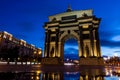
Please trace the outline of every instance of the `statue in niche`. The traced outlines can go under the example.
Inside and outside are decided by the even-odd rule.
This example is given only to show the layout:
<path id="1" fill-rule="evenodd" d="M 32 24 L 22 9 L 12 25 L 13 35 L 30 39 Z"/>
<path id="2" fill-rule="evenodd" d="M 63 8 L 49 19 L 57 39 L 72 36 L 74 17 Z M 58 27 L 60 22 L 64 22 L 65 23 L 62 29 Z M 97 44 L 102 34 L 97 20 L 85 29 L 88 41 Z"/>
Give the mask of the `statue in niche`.
<path id="1" fill-rule="evenodd" d="M 55 56 L 54 55 L 54 48 L 52 47 L 50 54 L 51 57 Z"/>
<path id="2" fill-rule="evenodd" d="M 87 56 L 88 58 L 89 56 L 89 48 L 87 44 L 85 47 L 85 48 Z"/>

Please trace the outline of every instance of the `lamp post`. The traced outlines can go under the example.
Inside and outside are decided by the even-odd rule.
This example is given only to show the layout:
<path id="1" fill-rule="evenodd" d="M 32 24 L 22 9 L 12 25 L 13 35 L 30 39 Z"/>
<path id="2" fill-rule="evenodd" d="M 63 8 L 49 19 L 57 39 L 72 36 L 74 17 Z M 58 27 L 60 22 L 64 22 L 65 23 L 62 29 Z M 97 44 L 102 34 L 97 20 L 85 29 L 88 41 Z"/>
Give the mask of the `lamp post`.
<path id="1" fill-rule="evenodd" d="M 41 56 L 40 56 L 42 53 L 41 49 L 39 52 L 38 50 L 38 56 L 37 56 L 39 63 L 40 61 Z"/>
<path id="2" fill-rule="evenodd" d="M 8 57 L 8 65 L 9 63 L 10 57 L 9 59 Z"/>

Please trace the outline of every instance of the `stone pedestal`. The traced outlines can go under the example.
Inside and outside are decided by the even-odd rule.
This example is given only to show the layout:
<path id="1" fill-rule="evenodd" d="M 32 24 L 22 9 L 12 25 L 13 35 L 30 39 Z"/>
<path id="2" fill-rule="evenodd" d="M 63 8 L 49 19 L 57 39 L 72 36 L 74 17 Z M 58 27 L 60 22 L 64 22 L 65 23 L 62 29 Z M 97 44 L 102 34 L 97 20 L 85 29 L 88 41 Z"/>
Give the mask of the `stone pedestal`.
<path id="1" fill-rule="evenodd" d="M 88 65 L 95 66 L 104 66 L 104 61 L 102 57 L 98 58 L 99 57 L 89 57 L 91 58 L 87 57 L 89 58 L 80 58 L 79 65 L 82 66 L 80 65 L 90 66 Z"/>
<path id="2" fill-rule="evenodd" d="M 64 63 L 60 58 L 54 57 L 50 57 L 52 58 L 42 58 L 41 63 L 43 65 L 63 65 Z"/>

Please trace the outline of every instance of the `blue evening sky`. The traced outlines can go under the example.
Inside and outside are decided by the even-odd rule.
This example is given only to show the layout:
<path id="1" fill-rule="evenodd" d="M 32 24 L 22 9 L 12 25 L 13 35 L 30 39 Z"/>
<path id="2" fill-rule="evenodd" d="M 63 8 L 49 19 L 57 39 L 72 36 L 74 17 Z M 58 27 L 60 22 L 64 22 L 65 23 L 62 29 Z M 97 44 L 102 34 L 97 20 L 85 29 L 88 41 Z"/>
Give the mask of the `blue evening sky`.
<path id="1" fill-rule="evenodd" d="M 33 44 L 43 49 L 44 51 L 44 39 L 45 37 L 43 25 L 45 24 L 43 23 L 48 21 L 48 16 L 53 15 L 59 13 L 65 12 L 67 8 L 68 5 L 70 4 L 73 10 L 77 10 L 92 9 L 94 10 L 94 16 L 95 14 L 98 18 L 102 18 L 99 30 L 101 43 L 101 49 L 102 55 L 110 55 L 108 56 L 115 55 L 119 55 L 120 57 L 120 0 L 0 0 L 0 31 L 6 31 L 12 34 L 13 34 L 13 36 L 19 39 L 23 39 L 29 43 L 29 44 Z M 72 54 L 77 52 L 76 48 L 77 49 L 78 48 L 76 42 L 74 44 L 73 40 L 69 40 L 69 41 L 65 43 L 66 46 L 65 51 L 66 49 L 65 53 L 69 53 L 66 51 L 70 51 L 67 49 L 73 50 Z M 72 44 L 70 44 L 70 41 L 72 41 Z"/>

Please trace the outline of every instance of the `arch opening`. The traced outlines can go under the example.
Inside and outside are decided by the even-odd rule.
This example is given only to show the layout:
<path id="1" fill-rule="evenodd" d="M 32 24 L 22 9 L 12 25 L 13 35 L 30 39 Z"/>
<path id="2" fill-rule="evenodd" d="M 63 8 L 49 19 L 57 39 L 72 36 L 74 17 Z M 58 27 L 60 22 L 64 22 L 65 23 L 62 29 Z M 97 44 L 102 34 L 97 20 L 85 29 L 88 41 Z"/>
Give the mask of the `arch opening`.
<path id="1" fill-rule="evenodd" d="M 71 64 L 75 64 L 74 60 L 75 61 L 78 61 L 79 59 L 79 54 L 78 41 L 76 38 L 72 37 L 68 37 L 68 39 L 67 37 L 63 44 L 64 46 L 64 51 L 63 49 L 64 53 L 63 51 L 64 57 L 64 63 L 67 64 L 65 63 L 69 64 L 67 63 Z"/>

